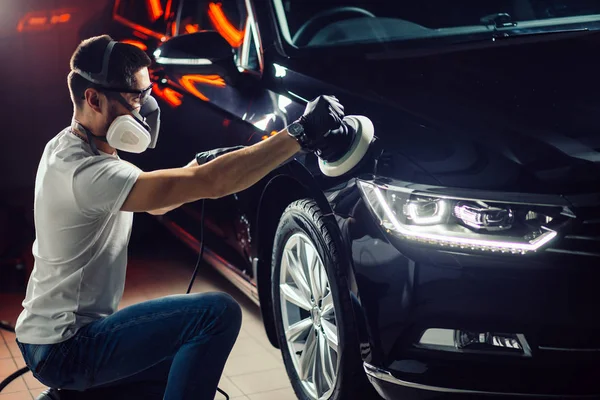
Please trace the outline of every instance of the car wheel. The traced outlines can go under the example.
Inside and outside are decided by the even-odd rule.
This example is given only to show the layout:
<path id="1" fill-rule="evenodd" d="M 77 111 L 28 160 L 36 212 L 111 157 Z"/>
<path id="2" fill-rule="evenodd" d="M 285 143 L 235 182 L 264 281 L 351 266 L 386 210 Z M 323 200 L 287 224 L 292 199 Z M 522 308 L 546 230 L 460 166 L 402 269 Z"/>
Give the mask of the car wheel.
<path id="1" fill-rule="evenodd" d="M 332 400 L 354 398 L 366 399 L 372 396 L 374 391 L 366 379 L 359 353 L 349 291 L 343 271 L 339 266 L 339 253 L 317 204 L 311 200 L 299 200 L 288 206 L 282 216 L 275 236 L 272 263 L 272 292 L 278 340 L 286 369 L 298 398 L 304 400 Z"/>

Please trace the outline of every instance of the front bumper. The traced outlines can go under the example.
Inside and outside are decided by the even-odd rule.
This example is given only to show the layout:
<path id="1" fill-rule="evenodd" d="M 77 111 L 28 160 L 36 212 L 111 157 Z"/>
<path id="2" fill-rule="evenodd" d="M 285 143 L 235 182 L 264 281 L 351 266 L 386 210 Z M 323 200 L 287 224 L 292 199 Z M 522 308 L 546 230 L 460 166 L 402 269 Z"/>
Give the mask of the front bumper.
<path id="1" fill-rule="evenodd" d="M 440 395 L 469 395 L 473 398 L 482 395 L 517 396 L 538 398 L 600 398 L 600 289 L 600 258 L 593 252 L 572 251 L 557 247 L 526 256 L 463 253 L 452 249 L 442 249 L 404 242 L 383 232 L 372 220 L 368 207 L 359 203 L 353 208 L 352 219 L 361 223 L 340 225 L 350 249 L 354 271 L 358 316 L 366 324 L 361 336 L 363 360 L 370 380 L 386 399 L 434 398 Z M 520 354 L 451 351 L 420 346 L 420 338 L 429 329 L 450 329 L 474 332 L 493 332 L 519 335 L 526 338 L 527 350 Z"/>
<path id="2" fill-rule="evenodd" d="M 485 396 L 496 396 L 514 398 L 535 398 L 558 399 L 597 399 L 599 396 L 591 395 L 538 394 L 532 393 L 502 392 L 481 391 L 448 387 L 441 387 L 422 384 L 407 381 L 396 378 L 393 374 L 388 371 L 376 367 L 364 362 L 364 368 L 369 380 L 381 396 L 387 400 L 394 400 L 398 399 L 407 400 L 417 400 L 442 398 L 447 399 L 452 396 L 479 398 Z"/>

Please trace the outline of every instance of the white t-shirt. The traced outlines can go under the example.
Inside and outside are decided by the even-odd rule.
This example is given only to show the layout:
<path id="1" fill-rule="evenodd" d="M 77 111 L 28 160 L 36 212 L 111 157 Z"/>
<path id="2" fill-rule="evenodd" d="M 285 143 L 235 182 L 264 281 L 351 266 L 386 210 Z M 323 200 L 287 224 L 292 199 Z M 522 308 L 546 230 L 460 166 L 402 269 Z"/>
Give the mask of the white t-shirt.
<path id="1" fill-rule="evenodd" d="M 34 211 L 36 238 L 33 247 L 35 265 L 27 287 L 26 298 L 22 304 L 24 309 L 17 321 L 16 335 L 19 342 L 33 344 L 55 344 L 69 339 L 84 325 L 115 312 L 122 297 L 125 283 L 128 244 L 132 227 L 133 213 L 119 211 L 141 172 L 138 168 L 114 155 L 103 153 L 95 155 L 88 144 L 67 128 L 46 144 L 38 169 L 35 184 Z"/>

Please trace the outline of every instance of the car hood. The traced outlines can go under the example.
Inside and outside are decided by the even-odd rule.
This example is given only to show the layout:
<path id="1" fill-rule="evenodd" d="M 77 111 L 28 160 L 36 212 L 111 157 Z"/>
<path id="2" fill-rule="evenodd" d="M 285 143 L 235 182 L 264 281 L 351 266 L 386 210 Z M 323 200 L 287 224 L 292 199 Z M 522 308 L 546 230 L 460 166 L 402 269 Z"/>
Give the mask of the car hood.
<path id="1" fill-rule="evenodd" d="M 444 186 L 522 192 L 564 194 L 600 191 L 600 59 L 596 54 L 600 44 L 600 34 L 588 35 L 522 44 L 513 39 L 505 45 L 456 51 L 433 55 L 404 57 L 391 53 L 367 54 L 361 60 L 341 57 L 337 61 L 346 65 L 334 74 L 315 72 L 349 95 L 346 107 L 348 113 L 365 114 L 373 120 L 387 160 L 377 172 L 398 179 L 438 184 Z"/>

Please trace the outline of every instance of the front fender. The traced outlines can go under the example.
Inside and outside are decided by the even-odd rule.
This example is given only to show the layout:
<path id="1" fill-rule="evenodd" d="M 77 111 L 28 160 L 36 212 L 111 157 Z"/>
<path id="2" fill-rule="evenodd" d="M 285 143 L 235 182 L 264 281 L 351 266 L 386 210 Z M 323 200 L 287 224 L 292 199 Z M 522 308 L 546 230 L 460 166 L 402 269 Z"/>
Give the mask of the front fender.
<path id="1" fill-rule="evenodd" d="M 276 170 L 269 178 L 263 189 L 256 218 L 255 229 L 256 245 L 253 249 L 256 262 L 256 278 L 262 315 L 268 337 L 273 346 L 278 347 L 278 343 L 276 335 L 271 292 L 271 275 L 272 271 L 271 258 L 275 232 L 281 215 L 287 206 L 293 202 L 305 198 L 311 198 L 315 200 L 323 213 L 328 227 L 337 247 L 340 251 L 340 263 L 344 268 L 353 301 L 353 309 L 361 347 L 368 342 L 358 288 L 352 261 L 351 252 L 350 236 L 347 231 L 354 222 L 347 211 L 351 208 L 352 198 L 348 195 L 355 193 L 360 197 L 352 181 L 341 182 L 334 181 L 337 185 L 322 192 L 320 188 L 325 181 L 318 182 L 306 167 L 297 160 L 293 160 Z"/>

